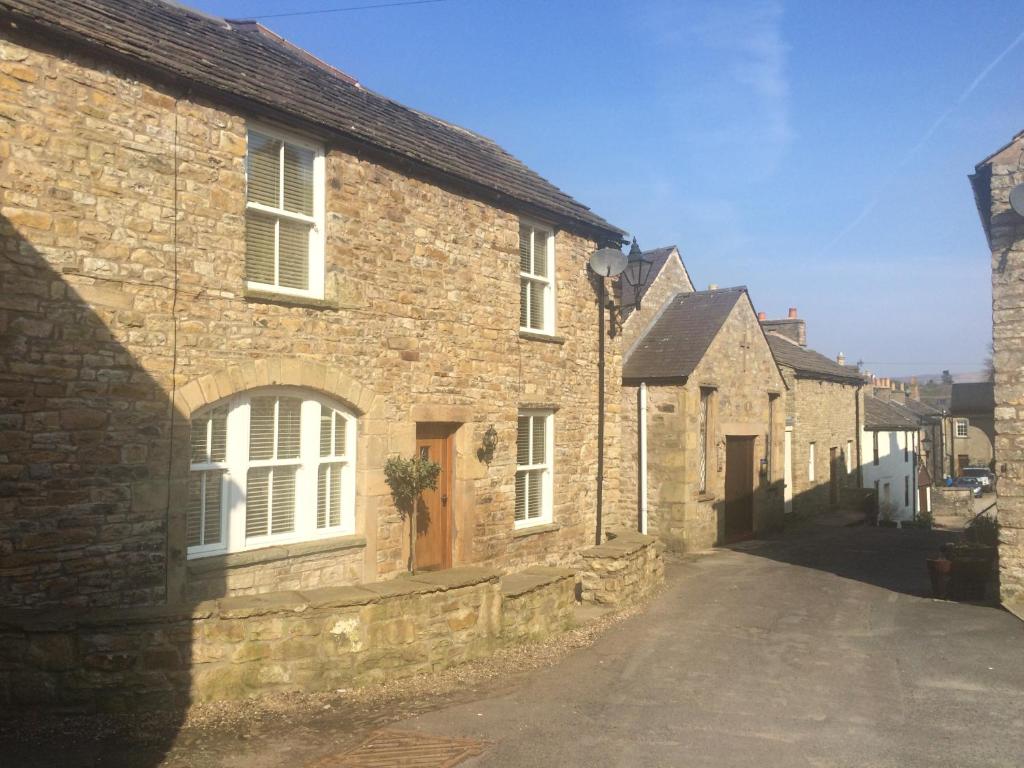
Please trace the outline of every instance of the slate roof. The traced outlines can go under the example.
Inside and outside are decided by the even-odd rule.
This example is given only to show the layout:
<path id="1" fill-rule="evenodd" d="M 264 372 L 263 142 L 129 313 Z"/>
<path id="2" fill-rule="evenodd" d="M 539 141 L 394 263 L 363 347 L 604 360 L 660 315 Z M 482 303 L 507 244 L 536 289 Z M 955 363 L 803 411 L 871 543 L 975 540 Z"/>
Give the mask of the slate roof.
<path id="1" fill-rule="evenodd" d="M 621 292 L 621 303 L 624 308 L 623 315 L 625 319 L 634 311 L 638 298 L 641 302 L 657 277 L 665 267 L 673 253 L 678 251 L 678 247 L 674 245 L 642 251 L 642 255 L 653 263 L 646 286 L 641 286 L 639 293 L 620 276 L 619 280 Z M 679 261 L 689 281 L 689 276 L 680 256 Z"/>
<path id="2" fill-rule="evenodd" d="M 950 411 L 952 415 L 987 413 L 994 413 L 995 404 L 994 397 L 994 385 L 990 382 L 978 382 L 976 383 L 953 383 L 952 388 Z"/>
<path id="3" fill-rule="evenodd" d="M 402 105 L 370 90 L 253 22 L 231 22 L 161 0 L 76 0 L 72 3 L 49 0 L 0 0 L 0 17 L 42 34 L 61 48 L 70 43 L 113 57 L 171 81 L 194 85 L 199 90 L 278 116 L 284 115 L 379 150 L 427 172 L 440 173 L 497 202 L 509 199 L 519 202 L 526 213 L 545 214 L 558 223 L 598 232 L 605 240 L 621 241 L 621 231 L 551 184 L 487 138 Z"/>
<path id="4" fill-rule="evenodd" d="M 802 347 L 789 339 L 773 333 L 767 333 L 766 337 L 777 364 L 793 369 L 799 377 L 820 379 L 858 384 L 864 383 L 863 376 L 854 369 L 842 365 L 815 351 Z"/>
<path id="5" fill-rule="evenodd" d="M 870 431 L 905 430 L 917 430 L 920 425 L 920 419 L 914 412 L 905 407 L 890 401 L 885 401 L 867 394 L 864 399 L 865 408 L 864 423 L 865 429 Z"/>
<path id="6" fill-rule="evenodd" d="M 688 377 L 699 363 L 735 305 L 746 292 L 745 286 L 733 288 L 678 294 L 667 302 L 649 329 L 628 352 L 623 364 L 623 379 L 630 380 L 675 379 Z"/>
<path id="7" fill-rule="evenodd" d="M 941 418 L 942 414 L 941 411 L 921 401 L 912 399 L 908 399 L 902 405 L 919 417 L 925 420 Z"/>

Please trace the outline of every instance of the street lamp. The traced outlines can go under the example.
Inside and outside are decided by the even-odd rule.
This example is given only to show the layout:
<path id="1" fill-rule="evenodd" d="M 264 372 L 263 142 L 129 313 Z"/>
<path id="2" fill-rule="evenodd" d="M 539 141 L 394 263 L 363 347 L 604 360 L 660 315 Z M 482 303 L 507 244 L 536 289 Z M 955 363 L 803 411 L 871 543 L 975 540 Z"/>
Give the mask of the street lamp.
<path id="1" fill-rule="evenodd" d="M 634 237 L 628 258 L 617 248 L 604 247 L 591 255 L 588 266 L 598 280 L 599 302 L 598 415 L 597 495 L 596 500 L 596 544 L 602 544 L 603 485 L 604 475 L 605 376 L 605 308 L 609 311 L 611 322 L 611 332 L 614 336 L 616 324 L 621 324 L 622 306 L 616 308 L 613 302 L 608 300 L 606 280 L 622 276 L 632 289 L 635 300 L 632 305 L 639 309 L 641 289 L 649 278 L 653 262 L 643 256 Z"/>

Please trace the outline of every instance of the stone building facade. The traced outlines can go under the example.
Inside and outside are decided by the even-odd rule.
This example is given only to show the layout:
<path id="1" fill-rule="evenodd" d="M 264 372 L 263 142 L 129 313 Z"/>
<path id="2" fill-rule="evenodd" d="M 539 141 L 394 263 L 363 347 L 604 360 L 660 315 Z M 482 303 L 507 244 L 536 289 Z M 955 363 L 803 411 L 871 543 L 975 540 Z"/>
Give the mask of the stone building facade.
<path id="1" fill-rule="evenodd" d="M 1024 216 L 1010 206 L 1010 192 L 1024 182 L 1020 160 L 1024 152 L 1024 132 L 978 164 L 970 178 L 983 228 L 991 251 L 993 310 L 993 343 L 995 419 L 995 466 L 1000 534 L 999 559 L 1001 599 L 1004 605 L 1019 616 L 1024 616 L 1024 280 Z"/>
<path id="2" fill-rule="evenodd" d="M 994 421 L 994 385 L 990 382 L 953 383 L 946 431 L 949 437 L 951 474 L 958 476 L 962 474 L 965 467 L 990 467 L 993 460 L 995 428 Z"/>
<path id="3" fill-rule="evenodd" d="M 785 384 L 768 347 L 745 288 L 693 292 L 683 270 L 671 264 L 653 283 L 641 307 L 627 322 L 623 382 L 623 459 L 621 508 L 626 515 L 633 497 L 637 507 L 620 523 L 640 527 L 680 552 L 698 550 L 764 532 L 782 523 L 782 434 L 785 422 L 782 401 Z"/>
<path id="4" fill-rule="evenodd" d="M 0 267 L 4 289 L 0 295 L 0 419 L 0 607 L 149 605 L 272 591 L 368 582 L 404 573 L 409 555 L 409 525 L 393 503 L 382 471 L 387 457 L 418 452 L 418 426 L 444 426 L 451 448 L 449 564 L 501 567 L 568 563 L 575 549 L 594 543 L 598 341 L 588 256 L 597 246 L 619 243 L 622 234 L 484 139 L 388 101 L 258 29 L 235 28 L 169 5 L 141 3 L 134 10 L 96 0 L 59 12 L 45 3 L 16 2 L 0 34 Z M 223 552 L 196 552 L 189 526 L 194 505 L 223 504 L 208 491 L 196 502 L 199 467 L 217 464 L 220 405 L 227 404 L 228 443 L 237 411 L 257 424 L 257 396 L 272 406 L 277 459 L 286 454 L 287 404 L 312 402 L 327 423 L 349 424 L 341 493 L 352 495 L 334 535 L 317 517 L 315 535 L 261 538 L 262 545 Z M 322 290 L 306 295 L 253 288 L 245 257 L 257 234 L 246 213 L 264 214 L 246 193 L 256 137 L 281 137 L 283 157 L 313 147 L 313 198 L 322 198 L 321 218 L 306 227 L 322 240 Z M 245 65 L 273 85 L 263 67 L 282 61 L 296 69 L 295 111 L 217 83 L 236 50 L 252 52 Z M 538 516 L 516 522 L 524 412 L 545 419 L 548 451 L 529 472 L 549 478 Z M 302 81 L 338 92 L 332 110 L 365 103 L 391 113 L 376 145 L 354 114 L 351 125 L 311 118 Z M 232 499 L 288 499 L 288 468 L 264 472 L 263 488 L 228 471 L 220 491 Z M 604 503 L 609 517 L 617 508 L 620 457 L 616 439 L 606 445 Z M 211 40 L 212 75 L 171 59 L 177 45 Z M 530 281 L 543 282 L 550 310 L 539 332 L 522 313 Z M 550 244 L 553 275 L 524 274 L 523 241 L 539 243 Z M 621 377 L 620 339 L 610 338 L 605 362 L 611 382 Z M 167 42 L 144 62 L 127 42 L 140 36 Z M 288 217 L 282 218 L 275 252 L 283 277 Z M 267 500 L 266 532 L 289 521 Z M 608 433 L 618 434 L 618 397 L 608 400 Z M 298 514 L 313 516 L 313 498 L 300 489 Z M 482 446 L 491 427 L 497 442 L 491 455 Z M 116 21 L 94 24 L 90 12 L 110 14 Z M 396 124 L 408 134 L 384 140 Z M 466 169 L 477 158 L 479 178 Z"/>
<path id="5" fill-rule="evenodd" d="M 786 382 L 786 418 L 784 454 L 785 512 L 801 515 L 813 515 L 838 507 L 843 489 L 859 487 L 860 437 L 863 409 L 862 378 L 858 371 L 807 348 L 805 322 L 796 317 L 796 310 L 791 310 L 789 319 L 774 321 L 761 319 L 772 351 Z"/>

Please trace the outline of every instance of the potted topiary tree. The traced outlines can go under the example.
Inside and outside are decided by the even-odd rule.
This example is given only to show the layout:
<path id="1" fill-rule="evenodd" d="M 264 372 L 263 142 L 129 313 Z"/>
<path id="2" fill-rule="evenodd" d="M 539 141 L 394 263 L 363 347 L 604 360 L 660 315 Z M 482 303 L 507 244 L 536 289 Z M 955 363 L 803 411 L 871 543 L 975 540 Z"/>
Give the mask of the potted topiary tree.
<path id="1" fill-rule="evenodd" d="M 398 456 L 391 456 L 384 465 L 385 478 L 391 491 L 392 498 L 403 519 L 409 520 L 409 539 L 410 547 L 408 563 L 408 571 L 413 574 L 416 565 L 415 554 L 416 514 L 421 501 L 420 497 L 423 491 L 436 489 L 441 468 L 439 464 L 427 458 L 416 456 L 409 458 Z"/>

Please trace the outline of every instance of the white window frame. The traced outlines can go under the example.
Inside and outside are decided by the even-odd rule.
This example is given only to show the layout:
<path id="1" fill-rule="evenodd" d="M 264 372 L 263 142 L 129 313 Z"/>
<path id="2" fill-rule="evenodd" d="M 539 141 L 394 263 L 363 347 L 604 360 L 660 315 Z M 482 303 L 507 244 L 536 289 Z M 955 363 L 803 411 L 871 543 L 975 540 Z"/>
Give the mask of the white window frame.
<path id="1" fill-rule="evenodd" d="M 853 440 L 847 440 L 846 467 L 847 474 L 852 473 L 853 469 Z"/>
<path id="2" fill-rule="evenodd" d="M 277 140 L 314 151 L 313 180 L 313 215 L 309 216 L 256 202 L 246 200 L 246 211 L 255 211 L 272 217 L 276 220 L 285 219 L 311 225 L 308 272 L 309 288 L 303 290 L 245 279 L 247 289 L 293 296 L 324 299 L 325 271 L 325 155 L 323 145 L 303 136 L 262 123 L 249 123 L 246 134 L 247 144 L 246 167 L 248 163 L 248 132 L 256 132 Z M 279 165 L 282 178 L 279 182 L 283 185 L 284 161 Z M 246 172 L 246 198 L 248 198 L 248 173 Z"/>
<path id="3" fill-rule="evenodd" d="M 550 225 L 521 217 L 519 227 L 529 227 L 531 231 L 531 253 L 535 258 L 536 238 L 538 231 L 546 234 L 547 277 L 541 277 L 531 272 L 525 272 L 520 268 L 519 274 L 520 294 L 520 301 L 522 301 L 522 284 L 526 282 L 544 285 L 544 325 L 540 329 L 520 325 L 520 332 L 549 335 L 554 335 L 556 326 L 556 285 L 555 262 L 555 229 Z M 526 291 L 527 310 L 526 314 L 528 323 L 531 317 L 530 308 L 532 292 Z M 519 313 L 522 317 L 522 306 Z"/>
<path id="4" fill-rule="evenodd" d="M 539 517 L 526 517 L 523 521 L 515 520 L 513 515 L 514 529 L 520 529 L 553 523 L 553 485 L 554 463 L 554 412 L 550 410 L 535 409 L 519 410 L 517 417 L 517 445 L 518 443 L 518 418 L 545 418 L 545 444 L 546 462 L 538 464 L 534 463 L 520 465 L 517 458 L 516 475 L 522 472 L 537 470 L 543 470 L 541 513 Z M 531 420 L 530 432 L 531 436 L 531 452 L 532 450 L 532 435 L 533 429 Z"/>
<path id="5" fill-rule="evenodd" d="M 969 419 L 965 418 L 958 418 L 954 420 L 955 437 L 959 439 L 966 439 L 969 435 Z M 962 427 L 962 433 L 960 432 Z"/>
<path id="6" fill-rule="evenodd" d="M 268 387 L 245 391 L 227 400 L 226 461 L 215 465 L 192 464 L 191 469 L 197 471 L 214 468 L 224 468 L 221 502 L 222 541 L 217 544 L 188 547 L 187 559 L 258 549 L 269 546 L 355 534 L 355 488 L 357 417 L 341 404 L 310 390 L 290 387 Z M 293 530 L 285 533 L 246 537 L 246 484 L 249 470 L 262 467 L 296 465 L 296 501 Z M 298 460 L 249 460 L 249 425 L 251 400 L 258 397 L 288 397 L 301 399 L 300 414 L 300 447 Z M 340 465 L 342 491 L 340 525 L 317 527 L 318 473 L 322 464 Z M 345 454 L 320 457 L 320 408 L 325 405 L 344 417 L 345 439 Z M 205 409 L 195 415 L 200 419 L 207 413 Z"/>
<path id="7" fill-rule="evenodd" d="M 809 443 L 808 462 L 808 482 L 815 482 L 815 477 L 816 443 L 812 441 Z"/>

